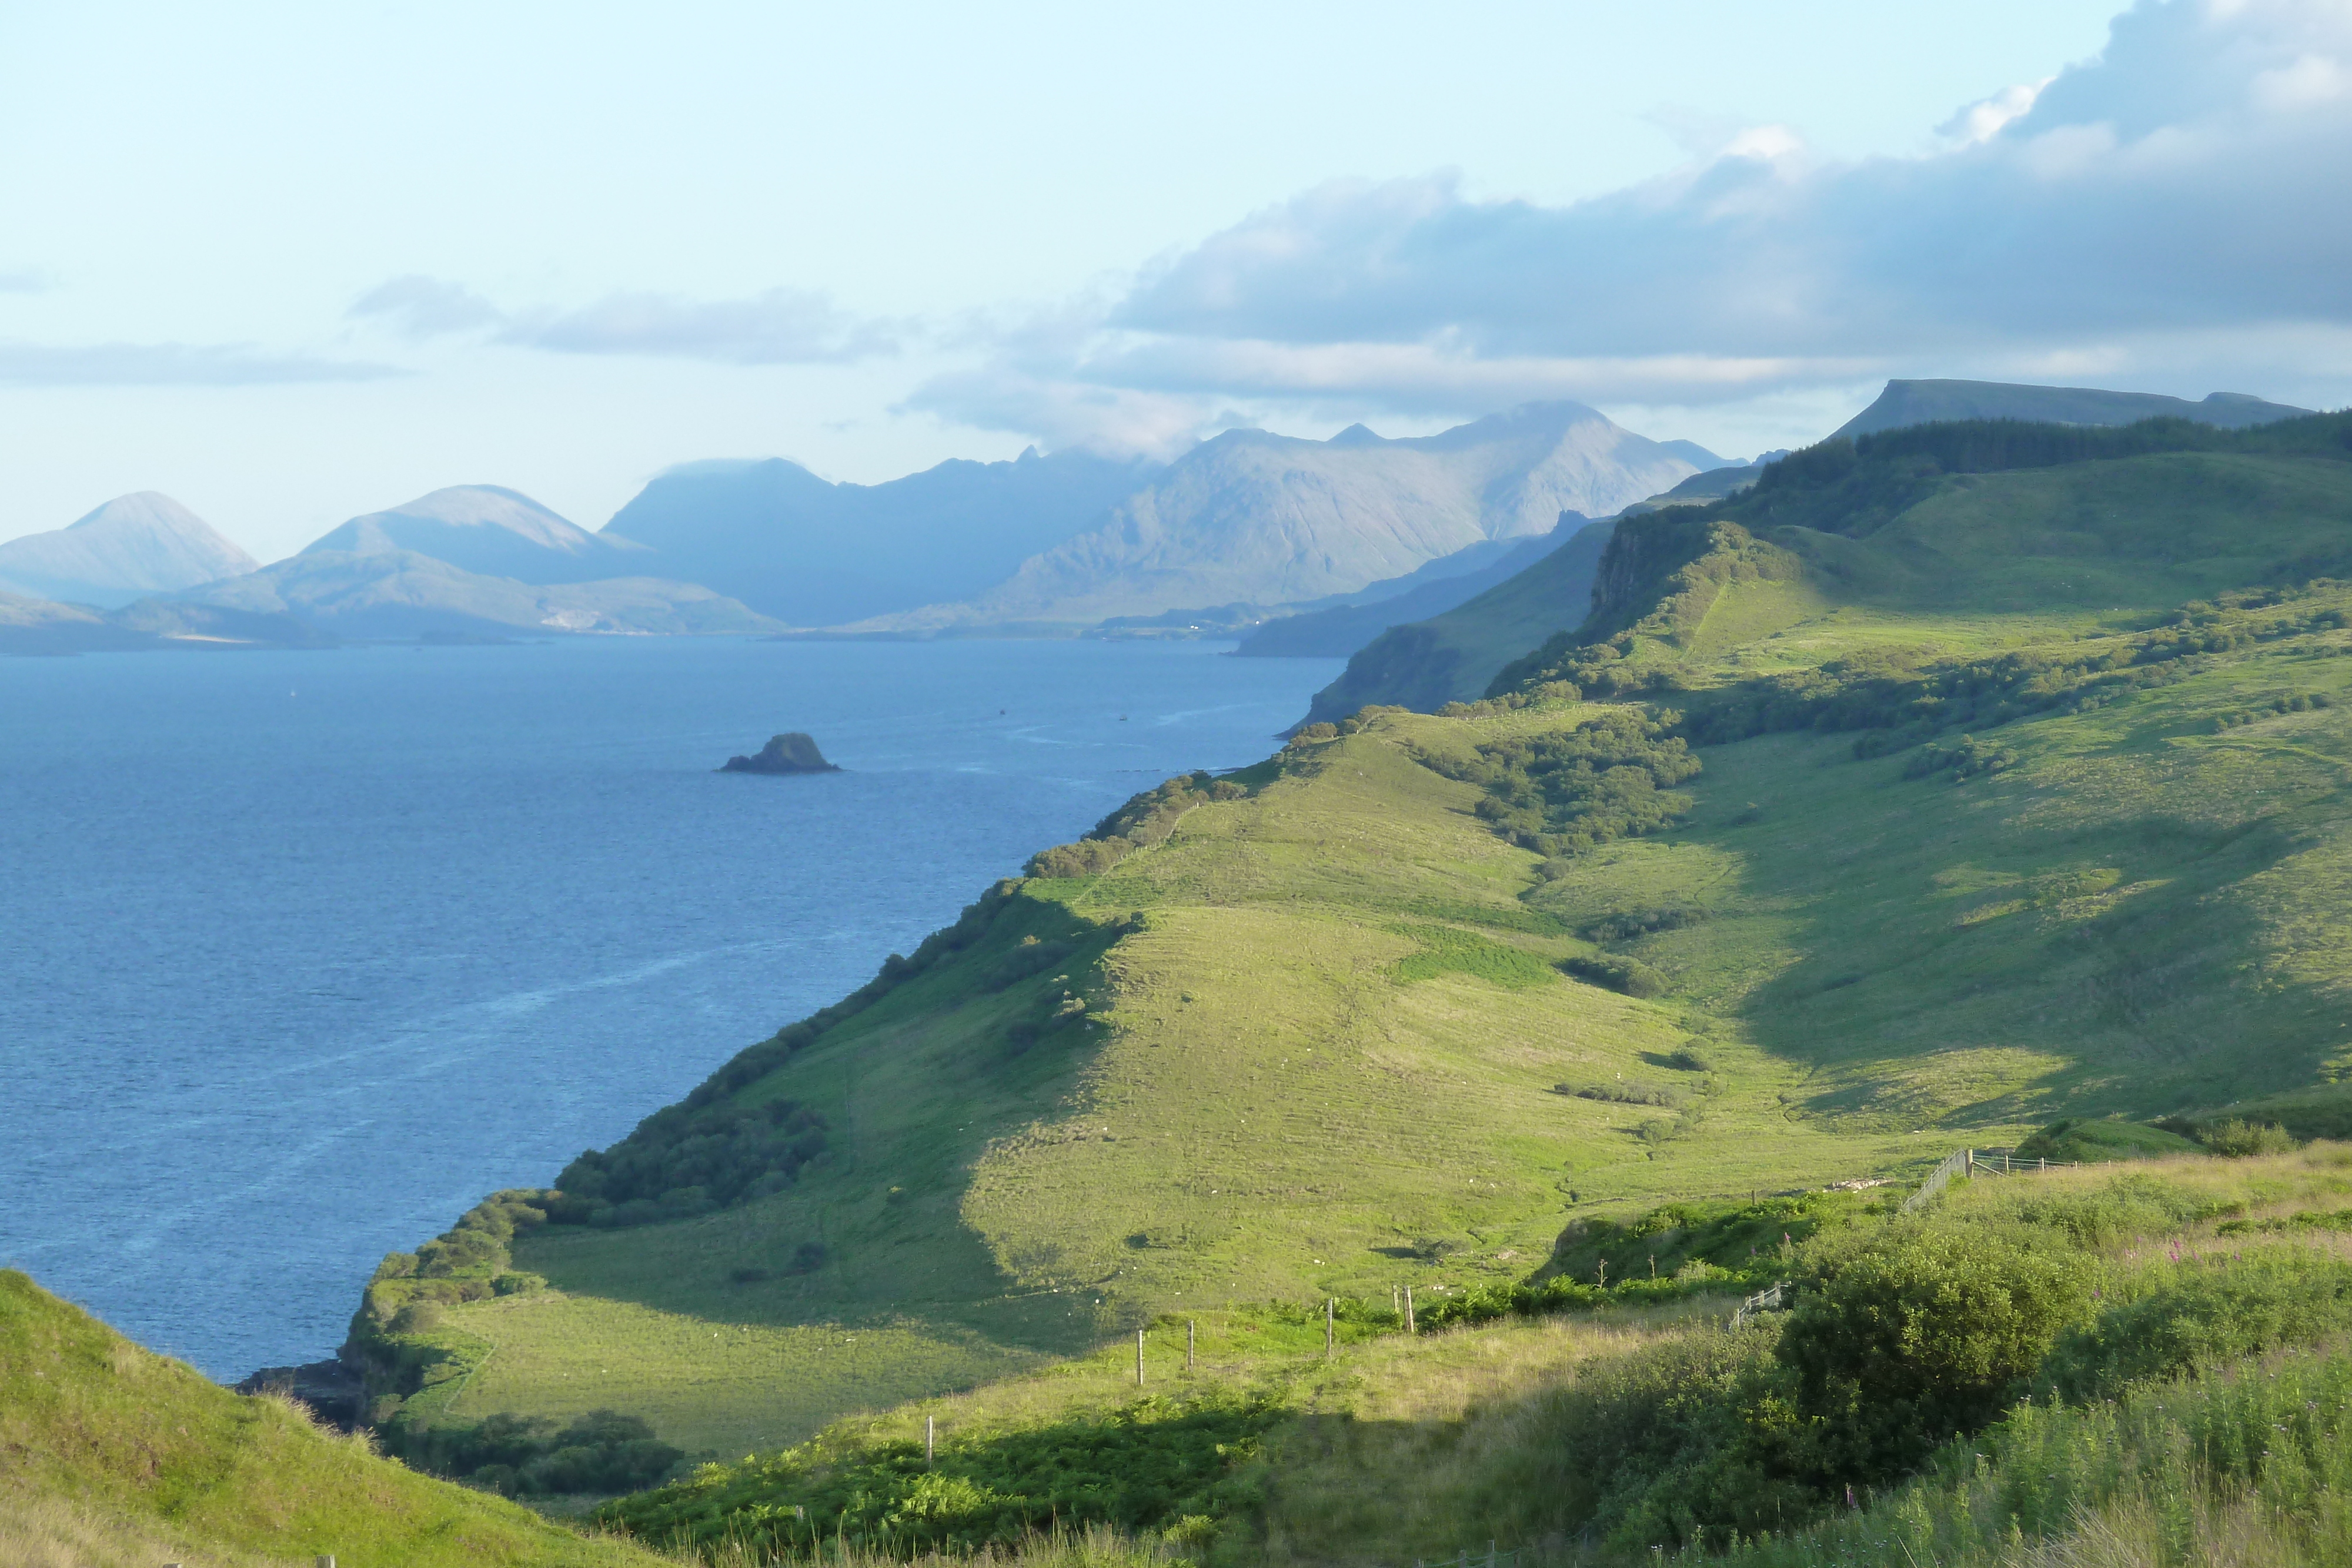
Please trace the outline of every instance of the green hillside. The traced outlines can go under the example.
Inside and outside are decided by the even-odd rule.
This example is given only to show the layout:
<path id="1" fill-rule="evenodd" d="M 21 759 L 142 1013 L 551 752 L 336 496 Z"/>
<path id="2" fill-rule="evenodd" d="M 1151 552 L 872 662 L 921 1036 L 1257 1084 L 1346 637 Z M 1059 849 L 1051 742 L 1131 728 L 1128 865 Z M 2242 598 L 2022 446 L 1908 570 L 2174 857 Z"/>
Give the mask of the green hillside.
<path id="1" fill-rule="evenodd" d="M 1730 1199 L 1921 1170 L 1959 1144 L 2006 1145 L 2060 1117 L 2192 1115 L 2257 1097 L 2309 1133 L 2346 1118 L 2347 1010 L 2352 585 L 2352 462 L 2340 419 L 2250 434 L 1895 433 L 1805 459 L 1729 502 L 1627 518 L 1598 568 L 1601 606 L 1585 633 L 1529 654 L 1493 701 L 1308 729 L 1278 757 L 1225 780 L 1174 780 L 1005 886 L 846 1003 L 769 1041 L 604 1157 L 382 1272 L 356 1330 L 393 1427 L 626 1409 L 683 1449 L 733 1457 L 800 1440 L 838 1416 L 1028 1374 L 1172 1312 L 1508 1283 L 1542 1270 L 1564 1227 L 1683 1199 Z"/>
<path id="2" fill-rule="evenodd" d="M 232 1395 L 182 1364 L 147 1353 L 14 1270 L 0 1270 L 0 1563 L 147 1565 L 171 1559 L 195 1568 L 274 1568 L 331 1552 L 340 1564 L 625 1566 L 662 1561 L 621 1543 L 588 1540 L 512 1504 L 417 1474 L 377 1456 L 367 1440 L 325 1433 L 289 1401 Z"/>
<path id="3" fill-rule="evenodd" d="M 1483 695 L 1502 667 L 1559 630 L 1580 624 L 1590 607 L 1594 573 L 1614 524 L 1601 521 L 1582 528 L 1564 544 L 1512 577 L 1456 607 L 1425 620 L 1391 627 L 1351 655 L 1340 676 L 1314 697 L 1306 723 L 1335 722 L 1367 706 L 1395 706 L 1425 712 Z M 1717 474 L 1706 472 L 1685 483 L 1713 481 Z"/>

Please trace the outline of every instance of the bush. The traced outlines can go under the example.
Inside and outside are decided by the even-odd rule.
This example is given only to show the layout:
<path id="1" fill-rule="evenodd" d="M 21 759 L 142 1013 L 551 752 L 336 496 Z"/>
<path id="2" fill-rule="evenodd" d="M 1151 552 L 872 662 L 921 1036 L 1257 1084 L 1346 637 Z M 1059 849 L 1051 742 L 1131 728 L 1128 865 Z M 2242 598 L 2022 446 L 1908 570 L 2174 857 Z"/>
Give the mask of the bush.
<path id="1" fill-rule="evenodd" d="M 1701 771 L 1684 741 L 1666 733 L 1666 726 L 1633 708 L 1618 707 L 1580 723 L 1570 731 L 1511 737 L 1482 747 L 1469 759 L 1416 750 L 1415 758 L 1436 773 L 1481 786 L 1486 795 L 1475 807 L 1478 817 L 1513 842 L 1548 856 L 1575 855 L 1611 840 L 1658 831 L 1691 810 L 1691 798 L 1671 789 Z"/>
<path id="2" fill-rule="evenodd" d="M 1076 1416 L 1039 1427 L 944 1441 L 928 1469 L 919 1443 L 877 1442 L 844 1455 L 813 1444 L 738 1465 L 711 1465 L 658 1491 L 615 1500 L 596 1510 L 595 1522 L 646 1540 L 681 1546 L 725 1543 L 801 1559 L 841 1544 L 902 1557 L 935 1551 L 961 1554 L 1022 1542 L 1034 1530 L 1097 1524 L 1202 1539 L 1211 1532 L 1198 1521 L 1228 1518 L 1255 1503 L 1263 1470 L 1260 1438 L 1286 1413 L 1273 1401 L 1212 1396 L 1181 1402 L 1153 1396 L 1101 1416 Z"/>
<path id="3" fill-rule="evenodd" d="M 1890 1479 L 1916 1467 L 1945 1438 L 1983 1427 L 2039 1369 L 2056 1338 L 2090 1300 L 2089 1263 L 2080 1256 L 2033 1250 L 1983 1229 L 1902 1227 L 1816 1258 L 1780 1336 L 1777 1355 L 1790 1377 L 1778 1406 L 1759 1418 L 1786 1469 L 1825 1484 Z"/>
<path id="4" fill-rule="evenodd" d="M 2295 1249 L 2239 1260 L 2223 1259 L 2159 1266 L 2161 1273 L 2144 1293 L 2109 1307 L 2094 1322 L 2069 1331 L 2052 1351 L 2043 1374 L 2047 1385 L 2074 1399 L 2113 1396 L 2132 1381 L 2179 1376 L 2285 1346 L 2312 1343 L 2352 1331 L 2352 1264 Z"/>
<path id="5" fill-rule="evenodd" d="M 1671 988 L 1665 975 L 1633 957 L 1605 953 L 1587 956 L 1574 956 L 1561 961 L 1559 967 L 1570 975 L 1626 995 L 1643 998 L 1653 998 L 1663 995 Z"/>
<path id="6" fill-rule="evenodd" d="M 1556 1085 L 1552 1092 L 1602 1102 L 1677 1108 L 1683 1103 L 1682 1097 L 1675 1092 L 1659 1086 L 1616 1082 L 1577 1084 L 1562 1083 Z"/>
<path id="7" fill-rule="evenodd" d="M 1563 1523 L 1594 1534 L 1617 1552 L 1643 1552 L 1660 1543 L 1683 1544 L 1702 1530 L 1719 1542 L 1735 1530 L 1750 1534 L 1803 1520 L 1818 1504 L 1811 1489 L 1768 1473 L 1749 1440 L 1742 1413 L 1771 1372 L 1772 1329 L 1756 1324 L 1741 1332 L 1693 1333 L 1590 1366 L 1544 1409 L 1551 1484 L 1559 1490 Z"/>
<path id="8" fill-rule="evenodd" d="M 2295 1139 L 2282 1128 L 2271 1124 L 2255 1124 L 2232 1117 L 2199 1131 L 2197 1137 L 2210 1153 L 2225 1157 L 2236 1158 L 2291 1152 L 2297 1146 Z"/>
<path id="9" fill-rule="evenodd" d="M 488 1416 L 473 1427 L 413 1427 L 396 1422 L 383 1434 L 387 1450 L 414 1467 L 506 1495 L 635 1491 L 657 1483 L 685 1458 L 682 1450 L 659 1441 L 645 1420 L 601 1409 L 581 1416 L 559 1431 L 551 1420 L 501 1412 Z"/>

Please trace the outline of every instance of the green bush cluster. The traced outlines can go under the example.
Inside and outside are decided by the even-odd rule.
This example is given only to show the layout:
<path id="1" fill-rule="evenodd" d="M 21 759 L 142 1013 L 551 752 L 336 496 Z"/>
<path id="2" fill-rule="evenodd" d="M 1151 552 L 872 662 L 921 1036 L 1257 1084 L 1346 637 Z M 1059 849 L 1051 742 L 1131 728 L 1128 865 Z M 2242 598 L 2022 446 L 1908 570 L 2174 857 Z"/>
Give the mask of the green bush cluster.
<path id="1" fill-rule="evenodd" d="M 452 1352 L 424 1338 L 439 1326 L 446 1306 L 544 1289 L 542 1277 L 510 1270 L 510 1248 L 515 1235 L 548 1222 L 547 1203 L 554 1195 L 530 1188 L 498 1192 L 468 1210 L 449 1230 L 411 1252 L 388 1253 L 373 1273 L 339 1355 L 360 1372 L 368 1396 L 368 1419 L 379 1425 L 394 1417 L 404 1401 L 419 1390 L 433 1369 L 452 1359 Z"/>
<path id="2" fill-rule="evenodd" d="M 1687 928 L 1704 922 L 1708 916 L 1707 910 L 1686 903 L 1615 911 L 1590 919 L 1578 927 L 1578 935 L 1596 943 L 1621 943 L 1667 931 Z"/>
<path id="3" fill-rule="evenodd" d="M 2297 1145 L 2292 1134 L 2275 1124 L 2253 1123 L 2238 1118 L 2230 1118 L 2199 1128 L 2193 1135 L 2211 1153 L 2225 1157 L 2239 1158 L 2289 1152 Z"/>
<path id="4" fill-rule="evenodd" d="M 1586 719 L 1566 731 L 1506 738 L 1480 747 L 1468 758 L 1415 750 L 1416 759 L 1444 776 L 1475 784 L 1486 793 L 1475 809 L 1483 821 L 1513 842 L 1549 857 L 1576 855 L 1612 840 L 1657 831 L 1690 810 L 1691 798 L 1670 788 L 1695 776 L 1701 768 L 1685 742 L 1646 714 L 1620 706 Z"/>
<path id="5" fill-rule="evenodd" d="M 1025 874 L 1044 878 L 1063 878 L 1094 874 L 1109 870 L 1132 851 L 1165 841 L 1183 815 L 1202 804 L 1246 797 L 1247 786 L 1200 771 L 1168 779 L 1153 789 L 1138 794 L 1106 817 L 1076 842 L 1042 850 L 1029 861 Z"/>
<path id="6" fill-rule="evenodd" d="M 603 1409 L 582 1416 L 559 1430 L 551 1420 L 501 1412 L 465 1427 L 414 1427 L 397 1423 L 383 1436 L 385 1450 L 415 1468 L 507 1496 L 634 1491 L 659 1483 L 685 1457 L 681 1449 L 657 1440 L 649 1424 L 637 1417 Z"/>
<path id="7" fill-rule="evenodd" d="M 2317 1343 L 2352 1332 L 2352 1265 L 2301 1249 L 2274 1249 L 2251 1256 L 2190 1254 L 2179 1265 L 2139 1276 L 2092 1321 L 2071 1329 L 2059 1342 L 2042 1372 L 2043 1385 L 2070 1400 L 2113 1397 L 2130 1383 L 2172 1378 L 2263 1354 L 2284 1345 Z"/>
<path id="8" fill-rule="evenodd" d="M 2015 750 L 1964 735 L 1949 745 L 1929 743 L 1906 764 L 1902 776 L 1910 780 L 1948 772 L 1957 784 L 1974 778 L 2007 770 L 2021 759 Z"/>
<path id="9" fill-rule="evenodd" d="M 814 1110 L 793 1101 L 778 1099 L 749 1105 L 733 1102 L 667 1107 L 644 1120 L 628 1138 L 605 1151 L 586 1151 L 564 1168 L 548 1214 L 557 1223 L 625 1226 L 690 1217 L 785 1189 L 802 1168 L 827 1148 L 825 1123 Z"/>
<path id="10" fill-rule="evenodd" d="M 2129 1386 L 2116 1398 L 2081 1405 L 2019 1404 L 1987 1431 L 1946 1443 L 1909 1484 L 1883 1493 L 1864 1509 L 1829 1511 L 1812 1528 L 1749 1540 L 1719 1560 L 1740 1568 L 1815 1568 L 1831 1563 L 1862 1568 L 2011 1568 L 2019 1563 L 2097 1563 L 2340 1564 L 2352 1531 L 2352 1356 L 2294 1354 L 2261 1372 L 2241 1367 Z"/>
<path id="11" fill-rule="evenodd" d="M 710 1465 L 669 1487 L 602 1505 L 593 1517 L 606 1528 L 666 1546 L 728 1543 L 798 1557 L 845 1546 L 907 1557 L 934 1552 L 959 1553 L 1011 1546 L 1046 1528 L 1098 1525 L 1156 1533 L 1187 1528 L 1194 1544 L 1206 1544 L 1213 1521 L 1252 1507 L 1264 1487 L 1261 1438 L 1286 1411 L 1269 1398 L 1211 1396 L 1193 1399 L 1144 1398 L 1103 1416 L 1076 1418 L 1020 1431 L 944 1438 L 929 1469 L 918 1443 L 887 1443 L 836 1453 L 814 1443 L 737 1465 Z"/>
<path id="12" fill-rule="evenodd" d="M 1671 988 L 1665 975 L 1639 960 L 1624 955 L 1601 953 L 1572 956 L 1560 961 L 1559 967 L 1570 975 L 1619 993 L 1641 998 L 1653 998 L 1663 995 Z"/>
<path id="13" fill-rule="evenodd" d="M 1676 1091 L 1658 1085 L 1610 1082 L 1576 1084 L 1563 1083 L 1556 1085 L 1552 1092 L 1601 1102 L 1678 1108 L 1685 1103 L 1683 1095 Z"/>

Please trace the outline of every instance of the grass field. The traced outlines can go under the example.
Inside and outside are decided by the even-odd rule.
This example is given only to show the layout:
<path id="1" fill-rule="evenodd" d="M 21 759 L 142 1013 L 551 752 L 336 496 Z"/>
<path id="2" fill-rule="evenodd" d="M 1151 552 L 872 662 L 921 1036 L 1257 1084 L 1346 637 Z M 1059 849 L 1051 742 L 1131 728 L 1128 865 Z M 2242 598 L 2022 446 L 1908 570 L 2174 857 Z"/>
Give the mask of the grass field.
<path id="1" fill-rule="evenodd" d="M 232 1395 L 182 1364 L 146 1353 L 13 1270 L 0 1270 L 0 1562 L 64 1568 L 183 1562 L 192 1568 L 271 1568 L 331 1552 L 341 1564 L 373 1565 L 499 1564 L 620 1568 L 662 1561 L 623 1542 L 592 1541 L 509 1503 L 415 1473 L 376 1455 L 369 1441 L 323 1433 L 291 1402 Z"/>
<path id="2" fill-rule="evenodd" d="M 423 1418 L 630 1409 L 689 1452 L 731 1456 L 799 1441 L 837 1416 L 977 1388 L 1086 1353 L 1164 1314 L 1526 1278 L 1569 1221 L 1689 1197 L 1775 1192 L 1923 1168 L 1958 1144 L 2005 1145 L 2059 1115 L 2158 1114 L 2325 1087 L 2352 1064 L 2346 1018 L 2349 632 L 2322 627 L 2186 659 L 2105 706 L 2001 724 L 2002 771 L 1909 777 L 1917 748 L 1857 762 L 1850 735 L 1801 731 L 1704 747 L 1685 820 L 1550 868 L 1474 816 L 1480 792 L 1416 760 L 1577 723 L 1591 706 L 1553 702 L 1448 717 L 1394 713 L 1245 774 L 1250 796 L 1192 809 L 1167 839 L 1093 876 L 1026 882 L 1013 925 L 1121 931 L 1100 959 L 992 989 L 988 945 L 925 970 L 742 1093 L 804 1101 L 827 1117 L 833 1146 L 789 1191 L 694 1219 L 613 1230 L 553 1228 L 520 1238 L 514 1259 L 554 1291 L 457 1308 L 440 1334 L 467 1354 L 413 1408 Z M 2201 454 L 1966 478 L 1866 539 L 1780 529 L 1799 576 L 1731 582 L 1685 622 L 1633 638 L 1627 661 L 1701 694 L 1774 673 L 2118 646 L 2181 603 L 2339 546 L 2352 467 L 2321 460 Z M 1607 948 L 1665 976 L 1665 994 L 1643 1000 L 1568 977 L 1556 965 Z M 1664 1089 L 1705 1113 L 1660 1137 L 1654 1108 L 1554 1092 L 1560 1085 L 1622 1083 Z M 1020 1044 L 1007 1025 L 1058 993 L 1085 998 L 1093 1025 Z M 824 1263 L 795 1274 L 789 1260 L 814 1242 Z M 2352 603 L 2323 587 L 2302 608 Z M 2226 629 L 2271 612 L 2216 612 Z"/>

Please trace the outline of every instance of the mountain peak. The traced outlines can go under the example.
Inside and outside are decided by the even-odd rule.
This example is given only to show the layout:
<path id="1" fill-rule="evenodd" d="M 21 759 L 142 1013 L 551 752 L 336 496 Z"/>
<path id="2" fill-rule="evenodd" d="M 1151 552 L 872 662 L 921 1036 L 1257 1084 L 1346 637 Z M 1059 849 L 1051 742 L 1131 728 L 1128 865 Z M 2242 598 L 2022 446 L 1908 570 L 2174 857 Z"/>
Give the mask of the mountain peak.
<path id="1" fill-rule="evenodd" d="M 343 553 L 364 556 L 414 552 L 472 572 L 543 585 L 636 575 L 635 565 L 620 558 L 642 552 L 643 548 L 615 536 L 593 535 L 520 491 L 491 484 L 446 486 L 392 508 L 352 518 L 307 546 L 300 554 Z"/>
<path id="2" fill-rule="evenodd" d="M 175 499 L 148 490 L 117 497 L 63 528 L 0 543 L 0 588 L 42 597 L 112 607 L 148 593 L 176 591 L 254 570 L 259 563 Z"/>
<path id="3" fill-rule="evenodd" d="M 1325 444 L 1335 447 L 1349 448 L 1379 445 L 1385 440 L 1360 422 L 1350 425 L 1329 438 Z"/>

